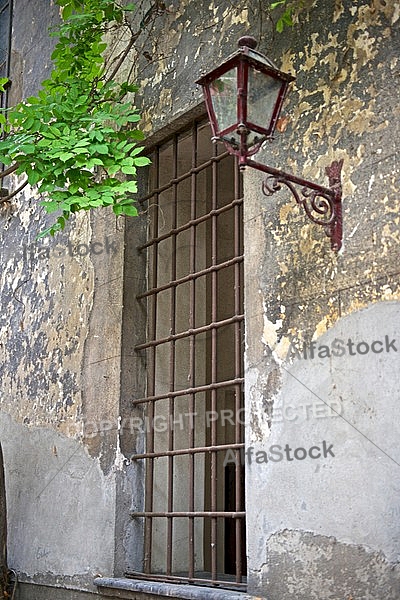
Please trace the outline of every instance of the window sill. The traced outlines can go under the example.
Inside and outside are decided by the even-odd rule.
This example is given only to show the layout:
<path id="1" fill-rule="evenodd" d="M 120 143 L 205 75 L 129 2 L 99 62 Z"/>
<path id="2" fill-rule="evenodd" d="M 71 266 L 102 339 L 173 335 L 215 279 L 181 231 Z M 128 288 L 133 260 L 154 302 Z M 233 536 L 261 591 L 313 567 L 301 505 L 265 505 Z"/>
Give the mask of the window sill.
<path id="1" fill-rule="evenodd" d="M 167 583 L 147 581 L 124 578 L 101 578 L 94 579 L 94 583 L 98 588 L 100 595 L 111 598 L 117 598 L 137 600 L 141 600 L 146 598 L 175 598 L 185 600 L 263 600 L 262 598 L 253 596 L 246 593 L 185 584 L 181 585 Z"/>

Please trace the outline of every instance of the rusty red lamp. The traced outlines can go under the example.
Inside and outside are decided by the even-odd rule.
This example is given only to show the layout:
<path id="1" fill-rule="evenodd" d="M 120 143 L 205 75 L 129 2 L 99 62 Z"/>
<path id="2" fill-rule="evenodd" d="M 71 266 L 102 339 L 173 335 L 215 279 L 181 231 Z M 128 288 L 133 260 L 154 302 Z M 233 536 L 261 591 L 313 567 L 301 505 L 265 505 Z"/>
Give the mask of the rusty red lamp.
<path id="1" fill-rule="evenodd" d="M 341 175 L 343 160 L 334 162 L 325 170 L 330 182 L 327 188 L 256 161 L 251 157 L 258 152 L 265 141 L 273 139 L 274 134 L 289 84 L 295 79 L 292 75 L 280 71 L 267 57 L 256 51 L 257 41 L 249 35 L 239 38 L 239 49 L 216 68 L 195 82 L 202 86 L 214 141 L 222 141 L 230 153 L 236 155 L 241 169 L 249 166 L 268 174 L 262 185 L 263 194 L 269 196 L 280 190 L 282 183 L 289 188 L 298 205 L 302 206 L 309 218 L 315 223 L 324 227 L 326 233 L 330 239 L 332 249 L 337 252 L 342 246 Z"/>

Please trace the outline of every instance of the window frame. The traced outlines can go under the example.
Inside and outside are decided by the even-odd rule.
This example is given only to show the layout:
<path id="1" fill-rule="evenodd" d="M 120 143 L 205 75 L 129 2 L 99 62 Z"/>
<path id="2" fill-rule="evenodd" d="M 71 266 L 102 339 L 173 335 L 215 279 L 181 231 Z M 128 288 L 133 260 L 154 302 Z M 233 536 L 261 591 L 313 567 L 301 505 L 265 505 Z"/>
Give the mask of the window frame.
<path id="1" fill-rule="evenodd" d="M 187 394 L 189 411 L 194 412 L 196 394 L 208 394 L 208 404 L 212 414 L 218 412 L 217 397 L 223 387 L 234 390 L 235 439 L 233 443 L 218 444 L 216 427 L 212 424 L 208 443 L 196 446 L 193 431 L 189 432 L 189 448 L 175 450 L 173 440 L 169 439 L 168 448 L 161 452 L 156 451 L 154 439 L 154 426 L 149 427 L 144 448 L 130 456 L 134 464 L 146 464 L 146 476 L 144 510 L 131 511 L 131 518 L 145 522 L 143 571 L 126 573 L 131 577 L 206 585 L 215 585 L 229 589 L 245 590 L 245 560 L 244 470 L 243 465 L 244 435 L 243 423 L 238 417 L 244 411 L 244 373 L 243 238 L 243 197 L 241 176 L 235 159 L 215 145 L 208 159 L 200 164 L 198 158 L 198 146 L 199 132 L 206 127 L 204 119 L 195 119 L 191 125 L 159 142 L 152 148 L 153 168 L 156 174 L 153 189 L 142 199 L 142 205 L 152 214 L 153 236 L 139 247 L 139 252 L 150 252 L 150 275 L 149 288 L 136 299 L 147 306 L 150 324 L 147 340 L 136 346 L 135 352 L 147 354 L 148 387 L 146 396 L 133 401 L 134 409 L 148 407 L 146 417 L 147 427 L 154 422 L 156 402 L 165 401 L 169 404 L 169 415 L 174 416 L 174 400 Z M 177 340 L 188 337 L 192 355 L 195 336 L 208 332 L 211 357 L 210 381 L 205 385 L 196 385 L 193 369 L 188 387 L 157 394 L 155 384 L 157 347 L 163 344 L 171 344 L 172 351 Z M 210 492 L 211 498 L 209 510 L 195 510 L 193 494 L 189 493 L 188 511 L 174 511 L 170 490 L 174 458 L 185 453 L 189 460 L 189 490 L 194 489 L 195 455 L 210 456 Z M 176 316 L 176 288 L 183 283 L 189 283 L 192 301 L 197 279 L 208 276 L 211 282 L 210 324 L 197 328 L 193 317 L 186 332 L 175 332 L 173 327 Z M 190 252 L 190 273 L 180 279 L 176 274 L 176 238 L 182 231 L 188 230 L 192 241 L 191 248 L 195 248 L 196 229 L 206 218 L 209 222 L 211 244 L 210 253 L 211 264 L 196 272 L 196 252 Z M 175 218 L 169 232 L 160 235 L 158 228 L 160 209 L 159 199 L 166 190 L 170 189 L 177 204 L 179 183 L 189 179 L 191 191 L 191 212 L 189 221 L 180 227 Z M 221 510 L 217 505 L 217 455 L 230 452 L 234 455 L 234 489 L 233 510 Z M 228 381 L 219 381 L 216 366 L 218 329 L 232 326 L 234 341 L 234 377 Z M 230 578 L 226 572 L 222 578 L 218 566 L 218 529 L 221 518 L 224 523 L 234 522 L 234 538 L 235 574 Z M 210 552 L 209 576 L 196 574 L 193 539 L 195 518 L 209 522 Z M 234 272 L 234 314 L 231 318 L 218 320 L 216 291 L 219 272 L 230 267 Z M 185 576 L 173 572 L 173 528 L 175 519 L 188 519 L 188 568 Z M 232 211 L 234 227 L 234 256 L 220 263 L 217 259 L 217 238 L 218 220 L 226 211 Z M 153 507 L 154 479 L 154 462 L 165 457 L 168 463 L 168 511 L 155 511 Z M 153 524 L 155 519 L 167 519 L 166 567 L 163 573 L 154 572 L 152 565 Z M 157 247 L 169 236 L 172 241 L 172 259 L 175 263 L 170 283 L 159 286 L 157 279 Z M 170 320 L 173 332 L 160 340 L 157 336 L 157 295 L 167 290 L 172 294 Z M 226 160 L 233 161 L 233 201 L 218 207 L 218 181 L 220 165 Z M 207 168 L 211 183 L 211 206 L 206 214 L 197 216 L 196 209 L 197 177 Z M 177 167 L 180 139 L 189 132 L 192 143 L 191 168 L 180 174 Z M 159 177 L 162 150 L 168 143 L 172 144 L 172 175 L 168 182 L 161 182 Z"/>

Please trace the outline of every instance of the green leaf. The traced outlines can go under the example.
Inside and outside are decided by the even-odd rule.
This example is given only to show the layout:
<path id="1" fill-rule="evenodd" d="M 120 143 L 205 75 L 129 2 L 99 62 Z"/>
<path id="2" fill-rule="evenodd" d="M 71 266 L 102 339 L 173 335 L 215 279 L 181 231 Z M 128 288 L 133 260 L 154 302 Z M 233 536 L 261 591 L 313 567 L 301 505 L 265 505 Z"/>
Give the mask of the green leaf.
<path id="1" fill-rule="evenodd" d="M 63 152 L 65 153 L 61 153 L 59 157 L 61 161 L 65 162 L 69 160 L 69 159 L 74 157 L 74 154 L 70 152 Z"/>
<path id="2" fill-rule="evenodd" d="M 98 141 L 102 142 L 103 141 L 105 136 L 104 135 L 101 131 L 97 130 L 95 132 L 95 137 Z"/>
<path id="3" fill-rule="evenodd" d="M 132 114 L 127 117 L 125 117 L 125 120 L 128 122 L 138 122 L 140 119 L 140 115 L 136 114 Z"/>
<path id="4" fill-rule="evenodd" d="M 125 174 L 132 174 L 132 175 L 136 174 L 137 171 L 135 167 L 126 165 L 125 167 L 125 165 L 121 167 L 121 171 Z"/>
<path id="5" fill-rule="evenodd" d="M 113 212 L 118 216 L 122 214 L 123 212 L 123 208 L 122 206 L 118 204 L 114 204 L 112 208 L 113 208 Z"/>
<path id="6" fill-rule="evenodd" d="M 62 11 L 62 19 L 65 20 L 66 20 L 72 15 L 73 9 L 72 5 L 68 5 L 64 7 Z"/>
<path id="7" fill-rule="evenodd" d="M 27 106 L 28 105 L 35 105 L 40 103 L 40 99 L 34 96 L 30 96 L 32 97 L 28 97 L 25 102 Z"/>
<path id="8" fill-rule="evenodd" d="M 91 158 L 86 162 L 86 166 L 88 169 L 92 169 L 95 166 L 101 166 L 104 164 L 102 160 L 98 158 Z"/>
<path id="9" fill-rule="evenodd" d="M 51 213 L 57 211 L 59 208 L 59 203 L 55 201 L 45 200 L 46 201 L 41 201 L 40 203 L 45 209 L 47 213 Z"/>
<path id="10" fill-rule="evenodd" d="M 136 157 L 134 160 L 134 164 L 137 166 L 146 166 L 150 164 L 151 164 L 151 160 L 148 158 L 143 156 L 141 157 Z"/>
<path id="11" fill-rule="evenodd" d="M 281 5 L 286 3 L 287 0 L 279 0 L 279 1 L 271 3 L 270 9 L 274 9 Z"/>
<path id="12" fill-rule="evenodd" d="M 24 123 L 24 126 L 25 130 L 30 130 L 34 127 L 35 123 L 35 118 L 33 117 L 28 117 Z"/>
<path id="13" fill-rule="evenodd" d="M 101 199 L 96 199 L 98 200 L 93 200 L 89 201 L 89 206 L 95 208 L 103 205 L 103 200 Z"/>
<path id="14" fill-rule="evenodd" d="M 107 171 L 110 176 L 112 176 L 119 172 L 120 170 L 120 166 L 117 164 L 112 164 L 114 165 L 107 166 Z"/>
<path id="15" fill-rule="evenodd" d="M 138 215 L 138 211 L 136 207 L 132 205 L 128 206 L 123 206 L 122 209 L 122 213 L 128 216 L 136 216 Z"/>
<path id="16" fill-rule="evenodd" d="M 145 149 L 135 143 L 145 137 L 139 129 L 128 130 L 125 125 L 140 121 L 140 115 L 130 101 L 122 102 L 124 95 L 138 92 L 138 86 L 128 81 L 120 84 L 114 81 L 105 82 L 107 49 L 107 31 L 123 23 L 124 11 L 134 11 L 135 5 L 131 2 L 124 6 L 113 0 L 56 0 L 63 20 L 52 33 L 57 39 L 52 56 L 54 68 L 38 93 L 4 112 L 0 110 L 0 124 L 7 137 L 0 141 L 0 160 L 6 165 L 18 162 L 17 175 L 25 173 L 31 185 L 38 185 L 39 192 L 48 197 L 40 203 L 49 214 L 62 210 L 62 215 L 38 237 L 53 235 L 64 228 L 71 213 L 96 207 L 112 205 L 117 214 L 137 215 L 137 211 L 127 194 L 137 192 L 136 174 L 139 167 L 149 164 L 149 159 L 139 155 Z M 120 181 L 117 175 L 122 172 L 132 177 L 132 181 Z M 8 83 L 5 78 L 0 78 L 0 88 Z M 94 172 L 96 166 L 104 167 Z"/>
<path id="17" fill-rule="evenodd" d="M 90 140 L 85 139 L 81 139 L 76 142 L 76 146 L 80 147 L 81 146 L 86 146 L 90 144 L 91 143 Z"/>
<path id="18" fill-rule="evenodd" d="M 33 170 L 34 171 L 31 171 L 27 174 L 28 182 L 31 185 L 36 185 L 42 178 L 43 180 L 43 174 Z"/>
<path id="19" fill-rule="evenodd" d="M 105 52 L 103 51 L 107 48 L 107 44 L 105 43 L 99 43 L 96 48 L 99 53 Z"/>
<path id="20" fill-rule="evenodd" d="M 79 184 L 75 183 L 69 186 L 69 191 L 71 194 L 75 194 L 79 189 L 80 188 Z"/>
<path id="21" fill-rule="evenodd" d="M 129 138 L 132 138 L 136 140 L 144 140 L 145 138 L 145 136 L 143 132 L 139 130 L 131 130 L 129 133 Z"/>
<path id="22" fill-rule="evenodd" d="M 137 146 L 131 153 L 130 151 L 130 156 L 134 156 L 141 153 L 145 148 L 144 146 Z M 134 145 L 132 144 L 128 145 L 130 146 Z M 128 151 L 127 148 L 126 151 Z"/>
<path id="23" fill-rule="evenodd" d="M 47 138 L 48 139 L 55 139 L 55 135 L 49 128 L 42 132 L 43 137 Z"/>
<path id="24" fill-rule="evenodd" d="M 21 150 L 26 154 L 30 154 L 35 152 L 36 148 L 37 147 L 33 144 L 24 144 L 22 145 L 21 146 Z"/>
<path id="25" fill-rule="evenodd" d="M 285 25 L 292 26 L 293 24 L 293 22 L 291 16 L 291 10 L 289 9 L 282 15 L 282 19 L 285 24 Z"/>
<path id="26" fill-rule="evenodd" d="M 89 147 L 92 152 L 96 152 L 100 154 L 107 154 L 109 153 L 109 149 L 107 145 L 105 144 L 93 144 Z"/>
<path id="27" fill-rule="evenodd" d="M 123 182 L 123 184 L 121 186 L 122 189 L 127 192 L 136 193 L 137 191 L 137 182 L 135 181 L 126 181 L 128 182 Z"/>
<path id="28" fill-rule="evenodd" d="M 126 82 L 125 82 L 121 84 L 121 92 L 125 93 L 129 92 L 133 93 L 138 91 L 139 89 L 140 88 L 136 85 L 129 84 Z"/>
<path id="29" fill-rule="evenodd" d="M 71 151 L 74 155 L 81 155 L 88 154 L 88 149 L 85 147 L 74 147 L 76 148 L 72 148 Z"/>
<path id="30" fill-rule="evenodd" d="M 5 92 L 6 87 L 9 81 L 9 79 L 5 77 L 0 77 L 0 92 Z"/>
<path id="31" fill-rule="evenodd" d="M 119 204 L 125 206 L 132 206 L 132 198 L 126 197 L 120 201 Z"/>

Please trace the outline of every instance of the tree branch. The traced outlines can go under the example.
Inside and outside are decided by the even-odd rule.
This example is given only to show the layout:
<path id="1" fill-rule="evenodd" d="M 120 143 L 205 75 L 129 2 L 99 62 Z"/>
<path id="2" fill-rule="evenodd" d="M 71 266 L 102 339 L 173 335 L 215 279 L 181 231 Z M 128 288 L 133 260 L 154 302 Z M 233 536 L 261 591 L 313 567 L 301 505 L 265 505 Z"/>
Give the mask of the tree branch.
<path id="1" fill-rule="evenodd" d="M 133 33 L 131 29 L 131 38 L 129 42 L 126 47 L 121 54 L 119 59 L 111 74 L 107 77 L 106 82 L 107 83 L 113 80 L 116 75 L 123 64 L 129 53 L 140 36 L 141 34 L 151 22 L 155 20 L 157 16 L 168 10 L 162 0 L 155 0 L 154 4 L 148 10 L 139 25 L 139 30 Z"/>
<path id="2" fill-rule="evenodd" d="M 19 165 L 18 163 L 14 163 L 16 164 L 12 165 L 0 173 L 0 180 L 16 171 L 18 169 Z"/>
<path id="3" fill-rule="evenodd" d="M 6 202 L 8 202 L 23 189 L 28 185 L 28 180 L 27 180 L 22 184 L 13 192 L 12 193 L 5 196 L 0 197 L 0 205 Z"/>

